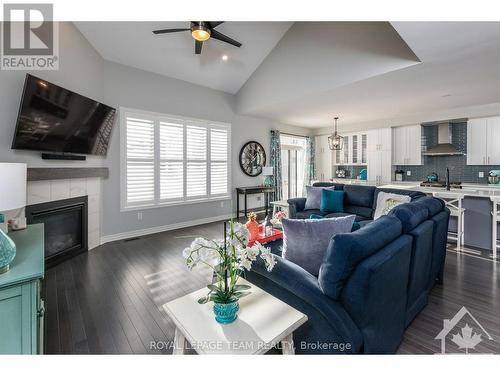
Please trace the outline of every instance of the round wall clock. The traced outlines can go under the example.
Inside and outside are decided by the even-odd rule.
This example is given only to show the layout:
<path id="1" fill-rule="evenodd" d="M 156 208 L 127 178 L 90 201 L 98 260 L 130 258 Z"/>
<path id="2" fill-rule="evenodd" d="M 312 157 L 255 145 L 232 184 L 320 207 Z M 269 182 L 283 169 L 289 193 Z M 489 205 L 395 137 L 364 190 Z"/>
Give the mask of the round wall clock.
<path id="1" fill-rule="evenodd" d="M 239 157 L 240 166 L 243 171 L 246 175 L 254 177 L 259 175 L 262 173 L 262 169 L 266 164 L 266 154 L 264 149 L 262 145 L 255 141 L 250 141 L 245 144 L 242 148 L 240 152 Z"/>

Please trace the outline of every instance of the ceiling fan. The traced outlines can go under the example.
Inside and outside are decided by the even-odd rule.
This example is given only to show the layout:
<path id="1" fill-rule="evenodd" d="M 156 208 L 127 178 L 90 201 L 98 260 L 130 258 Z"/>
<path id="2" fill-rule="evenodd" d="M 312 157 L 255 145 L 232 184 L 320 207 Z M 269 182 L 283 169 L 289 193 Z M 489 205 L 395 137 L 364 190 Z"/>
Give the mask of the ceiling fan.
<path id="1" fill-rule="evenodd" d="M 173 33 L 177 32 L 190 31 L 192 36 L 195 40 L 195 54 L 201 54 L 203 43 L 211 38 L 219 40 L 237 47 L 241 47 L 243 45 L 235 40 L 215 30 L 216 27 L 223 23 L 223 21 L 214 22 L 202 21 L 191 21 L 189 28 L 178 28 L 168 29 L 154 30 L 153 33 L 158 34 Z"/>

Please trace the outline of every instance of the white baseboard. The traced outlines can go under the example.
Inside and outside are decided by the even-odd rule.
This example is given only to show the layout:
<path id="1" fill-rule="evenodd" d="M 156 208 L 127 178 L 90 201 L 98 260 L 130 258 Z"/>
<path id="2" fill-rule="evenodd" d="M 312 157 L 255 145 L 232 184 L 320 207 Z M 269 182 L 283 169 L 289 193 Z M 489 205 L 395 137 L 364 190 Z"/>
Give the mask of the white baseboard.
<path id="1" fill-rule="evenodd" d="M 218 221 L 226 220 L 235 216 L 227 215 L 222 215 L 218 216 L 199 219 L 183 222 L 148 228 L 125 232 L 108 235 L 101 237 L 101 245 L 109 242 L 131 238 L 162 232 L 194 226 L 205 224 Z"/>

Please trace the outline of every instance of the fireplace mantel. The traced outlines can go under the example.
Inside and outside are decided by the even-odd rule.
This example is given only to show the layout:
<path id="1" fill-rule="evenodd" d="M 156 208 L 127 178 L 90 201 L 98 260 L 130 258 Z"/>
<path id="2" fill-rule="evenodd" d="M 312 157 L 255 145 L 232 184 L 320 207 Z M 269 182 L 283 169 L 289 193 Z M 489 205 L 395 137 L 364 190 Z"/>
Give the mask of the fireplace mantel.
<path id="1" fill-rule="evenodd" d="M 109 174 L 109 169 L 104 167 L 90 167 L 88 168 L 28 168 L 27 173 L 27 177 L 28 181 L 56 180 L 61 179 L 71 179 L 91 177 L 107 178 Z"/>

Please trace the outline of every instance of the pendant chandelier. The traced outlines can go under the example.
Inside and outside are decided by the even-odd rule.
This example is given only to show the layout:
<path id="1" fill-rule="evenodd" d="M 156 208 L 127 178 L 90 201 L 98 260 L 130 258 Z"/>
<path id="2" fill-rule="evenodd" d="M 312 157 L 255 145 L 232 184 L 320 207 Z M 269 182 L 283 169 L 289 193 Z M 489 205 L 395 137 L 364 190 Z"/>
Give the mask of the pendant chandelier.
<path id="1" fill-rule="evenodd" d="M 343 137 L 338 134 L 337 129 L 337 124 L 338 116 L 333 119 L 335 120 L 334 127 L 334 131 L 332 135 L 328 137 L 329 149 L 332 150 L 342 150 L 343 144 Z"/>

